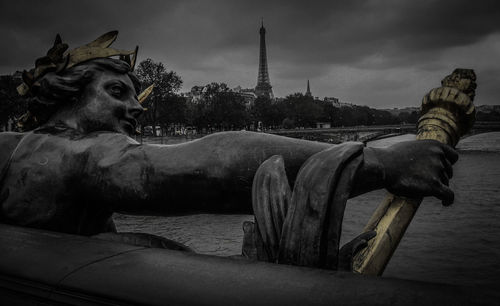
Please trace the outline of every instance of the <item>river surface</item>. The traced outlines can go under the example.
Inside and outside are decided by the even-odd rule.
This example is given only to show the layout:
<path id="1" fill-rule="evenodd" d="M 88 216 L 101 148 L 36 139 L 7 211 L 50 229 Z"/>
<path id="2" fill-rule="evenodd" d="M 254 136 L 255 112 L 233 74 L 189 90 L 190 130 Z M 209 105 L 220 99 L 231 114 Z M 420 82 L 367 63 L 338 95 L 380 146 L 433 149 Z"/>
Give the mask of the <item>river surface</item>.
<path id="1" fill-rule="evenodd" d="M 500 282 L 500 132 L 496 132 L 473 136 L 463 139 L 459 145 L 460 158 L 454 167 L 454 177 L 449 184 L 455 192 L 455 203 L 449 207 L 444 207 L 434 198 L 425 198 L 385 271 L 384 276 L 443 283 L 484 286 L 497 289 Z M 166 237 L 184 243 L 200 253 L 224 256 L 241 253 L 242 233 L 242 222 L 254 218 L 248 215 L 217 215 L 201 214 L 186 216 L 165 217 L 145 216 L 128 216 L 116 214 L 115 219 L 119 231 L 138 232 L 146 232 Z M 345 214 L 341 243 L 345 243 L 359 234 L 378 204 L 384 199 L 386 191 L 380 190 L 349 200 Z M 403 135 L 372 142 L 368 146 L 381 147 L 400 141 L 414 139 L 415 135 Z"/>

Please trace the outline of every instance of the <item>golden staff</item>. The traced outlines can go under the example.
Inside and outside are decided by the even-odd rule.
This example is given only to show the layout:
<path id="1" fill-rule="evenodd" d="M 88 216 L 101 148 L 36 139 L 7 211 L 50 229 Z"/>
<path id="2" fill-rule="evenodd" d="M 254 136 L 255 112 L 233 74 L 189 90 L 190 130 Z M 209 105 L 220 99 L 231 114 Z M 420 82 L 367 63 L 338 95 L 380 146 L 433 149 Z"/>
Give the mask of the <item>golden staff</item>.
<path id="1" fill-rule="evenodd" d="M 418 122 L 417 140 L 432 139 L 455 147 L 460 137 L 469 131 L 475 120 L 475 108 L 472 102 L 475 96 L 476 78 L 474 71 L 469 69 L 455 69 L 452 74 L 444 78 L 441 83 L 442 87 L 433 89 L 422 99 L 422 114 Z M 368 242 L 368 246 L 355 256 L 353 265 L 356 272 L 371 275 L 381 275 L 404 234 L 423 199 L 413 199 L 389 195 L 378 207 L 365 227 L 364 231 L 376 230 L 377 236 Z"/>

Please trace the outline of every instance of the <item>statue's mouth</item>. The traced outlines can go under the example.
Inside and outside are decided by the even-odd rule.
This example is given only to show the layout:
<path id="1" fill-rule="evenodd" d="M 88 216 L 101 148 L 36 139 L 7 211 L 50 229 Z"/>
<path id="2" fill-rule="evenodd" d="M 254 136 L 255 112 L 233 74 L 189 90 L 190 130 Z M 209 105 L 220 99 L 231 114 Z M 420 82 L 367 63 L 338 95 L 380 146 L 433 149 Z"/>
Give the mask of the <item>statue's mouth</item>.
<path id="1" fill-rule="evenodd" d="M 134 133 L 137 125 L 137 120 L 132 118 L 124 118 L 120 121 L 122 121 L 124 127 L 127 132 L 127 133 L 132 134 Z"/>

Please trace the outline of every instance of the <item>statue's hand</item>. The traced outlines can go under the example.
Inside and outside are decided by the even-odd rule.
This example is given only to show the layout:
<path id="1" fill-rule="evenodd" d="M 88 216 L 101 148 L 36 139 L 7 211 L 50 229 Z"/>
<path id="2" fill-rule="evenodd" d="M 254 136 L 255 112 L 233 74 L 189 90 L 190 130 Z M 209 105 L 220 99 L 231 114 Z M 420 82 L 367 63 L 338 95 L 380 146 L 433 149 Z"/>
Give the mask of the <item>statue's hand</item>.
<path id="1" fill-rule="evenodd" d="M 367 246 L 367 242 L 376 236 L 376 232 L 372 230 L 372 231 L 365 232 L 359 235 L 355 238 L 346 244 L 340 249 L 338 259 L 338 266 L 337 270 L 348 271 L 353 271 L 353 259 L 356 254 L 361 250 Z"/>
<path id="2" fill-rule="evenodd" d="M 433 140 L 421 140 L 415 141 L 402 142 L 383 149 L 374 149 L 374 152 L 383 168 L 385 173 L 384 178 L 384 184 L 387 190 L 394 194 L 401 196 L 412 197 L 434 196 L 440 199 L 445 206 L 452 204 L 454 199 L 454 193 L 449 187 L 449 180 L 453 174 L 452 166 L 458 159 L 458 155 L 456 151 L 449 146 Z"/>

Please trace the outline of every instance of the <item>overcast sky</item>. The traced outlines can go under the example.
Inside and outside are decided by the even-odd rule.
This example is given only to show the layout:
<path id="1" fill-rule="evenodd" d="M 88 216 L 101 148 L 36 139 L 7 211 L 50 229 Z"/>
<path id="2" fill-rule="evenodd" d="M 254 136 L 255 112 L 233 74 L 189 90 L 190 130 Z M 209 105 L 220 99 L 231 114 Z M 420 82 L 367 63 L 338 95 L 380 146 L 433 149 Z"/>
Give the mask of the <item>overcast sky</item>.
<path id="1" fill-rule="evenodd" d="M 184 83 L 181 91 L 189 91 L 192 86 L 225 81 L 230 87 L 254 88 L 257 82 L 260 20 L 264 18 L 270 79 L 275 96 L 285 96 L 292 93 L 305 91 L 308 78 L 314 97 L 339 97 L 342 101 L 379 108 L 394 107 L 419 106 L 422 96 L 430 89 L 439 86 L 442 78 L 457 67 L 475 69 L 478 79 L 476 104 L 499 104 L 500 70 L 500 1 L 460 0 L 442 1 L 347 1 L 189 1 L 15 1 L 0 1 L 0 31 L 1 43 L 0 74 L 9 74 L 15 71 L 32 68 L 35 59 L 45 54 L 52 44 L 57 33 L 73 48 L 89 42 L 107 31 L 118 29 L 120 33 L 113 47 L 123 49 L 132 49 L 139 44 L 139 60 L 150 58 L 164 63 L 167 69 L 177 71 Z"/>

